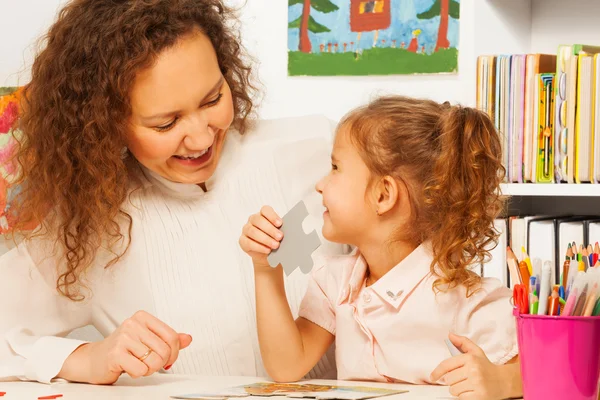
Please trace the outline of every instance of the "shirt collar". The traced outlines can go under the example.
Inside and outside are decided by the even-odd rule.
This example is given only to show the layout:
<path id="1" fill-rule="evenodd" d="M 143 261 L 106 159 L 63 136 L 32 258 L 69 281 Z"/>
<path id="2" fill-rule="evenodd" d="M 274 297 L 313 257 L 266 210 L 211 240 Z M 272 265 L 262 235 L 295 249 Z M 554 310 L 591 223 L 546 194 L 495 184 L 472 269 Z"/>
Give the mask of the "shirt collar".
<path id="1" fill-rule="evenodd" d="M 429 243 L 426 242 L 421 244 L 403 260 L 371 286 L 369 288 L 378 295 L 381 299 L 397 309 L 412 292 L 430 273 L 430 268 L 433 257 L 431 251 Z M 366 262 L 362 255 L 357 254 L 356 261 L 349 280 L 349 287 L 344 292 L 340 299 L 340 303 L 347 301 L 351 303 L 355 300 L 358 293 L 364 287 L 367 268 Z"/>

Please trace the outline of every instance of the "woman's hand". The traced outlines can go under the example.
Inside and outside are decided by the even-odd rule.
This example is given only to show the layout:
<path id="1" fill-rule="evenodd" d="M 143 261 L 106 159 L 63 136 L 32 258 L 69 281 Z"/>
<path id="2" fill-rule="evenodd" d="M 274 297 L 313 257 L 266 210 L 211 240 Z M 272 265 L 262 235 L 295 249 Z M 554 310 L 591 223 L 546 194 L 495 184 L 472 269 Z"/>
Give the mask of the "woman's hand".
<path id="1" fill-rule="evenodd" d="M 130 318 L 124 321 L 112 334 L 102 341 L 83 345 L 73 352 L 64 363 L 58 377 L 72 381 L 99 384 L 113 384 L 123 372 L 134 378 L 151 375 L 163 368 L 168 370 L 178 358 L 179 351 L 189 346 L 192 340 L 191 335 L 178 333 L 157 318 L 144 311 L 138 311 Z"/>
<path id="2" fill-rule="evenodd" d="M 468 338 L 451 334 L 449 337 L 451 341 L 463 354 L 453 357 L 442 362 L 431 374 L 431 380 L 437 383 L 441 378 L 445 378 L 445 384 L 450 387 L 450 394 L 457 397 L 461 400 L 497 400 L 522 396 L 521 380 L 518 363 L 502 365 L 496 365 L 489 361 L 483 350 L 470 340 Z"/>
<path id="3" fill-rule="evenodd" d="M 267 268 L 272 269 L 268 262 L 267 257 L 273 250 L 278 248 L 281 240 L 283 239 L 283 233 L 278 228 L 282 226 L 282 221 L 275 211 L 270 206 L 263 206 L 260 212 L 249 217 L 248 222 L 244 225 L 239 242 L 241 247 L 246 253 L 252 257 L 255 268 Z"/>

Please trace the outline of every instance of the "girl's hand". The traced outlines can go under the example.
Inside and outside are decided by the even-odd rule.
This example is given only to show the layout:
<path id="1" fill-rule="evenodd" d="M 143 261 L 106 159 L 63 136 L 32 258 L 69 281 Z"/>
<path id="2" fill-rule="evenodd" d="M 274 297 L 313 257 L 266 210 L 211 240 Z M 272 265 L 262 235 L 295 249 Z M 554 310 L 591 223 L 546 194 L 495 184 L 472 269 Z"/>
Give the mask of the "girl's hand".
<path id="1" fill-rule="evenodd" d="M 192 340 L 191 335 L 178 333 L 166 324 L 145 311 L 138 311 L 130 318 L 124 321 L 112 334 L 102 341 L 86 344 L 78 348 L 67 358 L 58 376 L 71 381 L 98 384 L 111 384 L 117 381 L 120 375 L 125 373 L 134 378 L 151 375 L 163 368 L 167 370 L 177 360 L 179 351 L 189 346 Z"/>
<path id="2" fill-rule="evenodd" d="M 442 362 L 431 374 L 431 380 L 437 383 L 442 377 L 450 388 L 450 394 L 457 397 L 461 400 L 498 400 L 512 397 L 508 390 L 513 385 L 509 382 L 512 377 L 507 374 L 506 366 L 498 366 L 489 361 L 482 349 L 466 337 L 450 334 L 449 339 L 463 354 L 453 357 Z"/>
<path id="3" fill-rule="evenodd" d="M 248 222 L 244 225 L 239 242 L 240 246 L 246 253 L 252 257 L 255 267 L 260 268 L 269 267 L 267 268 L 272 269 L 268 262 L 267 257 L 273 250 L 278 248 L 281 240 L 283 239 L 283 233 L 278 228 L 282 226 L 282 221 L 275 211 L 269 206 L 263 206 L 260 212 L 249 217 Z"/>

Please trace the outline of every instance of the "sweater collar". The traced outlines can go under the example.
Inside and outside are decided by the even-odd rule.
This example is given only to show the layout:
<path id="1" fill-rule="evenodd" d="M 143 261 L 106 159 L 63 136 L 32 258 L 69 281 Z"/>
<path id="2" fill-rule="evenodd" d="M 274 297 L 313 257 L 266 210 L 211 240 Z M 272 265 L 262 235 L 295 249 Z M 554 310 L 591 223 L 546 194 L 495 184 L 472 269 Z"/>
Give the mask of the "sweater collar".
<path id="1" fill-rule="evenodd" d="M 207 193 L 197 184 L 182 183 L 172 181 L 138 163 L 144 178 L 143 187 L 146 188 L 153 186 L 157 187 L 166 193 L 173 196 L 189 198 L 200 198 L 210 193 L 216 189 L 217 183 L 223 179 L 223 174 L 227 174 L 227 166 L 239 148 L 239 135 L 236 131 L 232 130 L 227 133 L 217 166 L 214 173 L 205 183 L 207 189 Z"/>

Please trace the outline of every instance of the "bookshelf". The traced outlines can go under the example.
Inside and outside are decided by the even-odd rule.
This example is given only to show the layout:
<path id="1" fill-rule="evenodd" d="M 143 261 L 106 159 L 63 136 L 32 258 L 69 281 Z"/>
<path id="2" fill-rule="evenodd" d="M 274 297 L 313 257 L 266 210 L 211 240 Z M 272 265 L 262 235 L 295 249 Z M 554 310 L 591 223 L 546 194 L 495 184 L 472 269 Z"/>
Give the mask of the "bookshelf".
<path id="1" fill-rule="evenodd" d="M 550 196 L 573 197 L 597 197 L 598 202 L 597 207 L 600 208 L 600 185 L 586 184 L 543 184 L 525 183 L 521 184 L 517 183 L 512 183 L 510 184 L 502 184 L 501 186 L 502 194 L 510 196 Z"/>
<path id="2" fill-rule="evenodd" d="M 541 53 L 556 54 L 559 44 L 568 44 L 579 43 L 600 45 L 600 25 L 597 20 L 600 13 L 600 1 L 596 0 L 471 0 L 474 20 L 474 36 L 472 40 L 475 58 L 480 55 Z M 502 194 L 510 196 L 509 213 L 515 215 L 538 214 L 575 214 L 600 215 L 600 185 L 588 184 L 504 183 L 501 188 Z M 469 103 L 475 105 L 475 90 Z"/>

